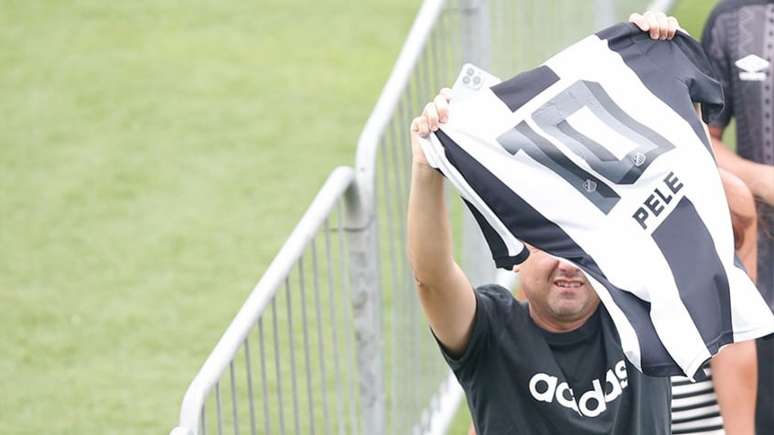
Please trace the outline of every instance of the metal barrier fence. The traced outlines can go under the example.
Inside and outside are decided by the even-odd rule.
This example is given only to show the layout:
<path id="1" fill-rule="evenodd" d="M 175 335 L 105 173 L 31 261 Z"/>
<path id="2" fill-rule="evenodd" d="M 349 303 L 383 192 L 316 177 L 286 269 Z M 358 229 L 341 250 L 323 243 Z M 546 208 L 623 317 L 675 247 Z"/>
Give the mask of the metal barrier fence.
<path id="1" fill-rule="evenodd" d="M 473 62 L 504 78 L 538 63 L 562 47 L 645 6 L 641 0 L 579 2 L 575 0 L 426 0 L 422 5 L 390 77 L 358 142 L 355 170 L 343 167 L 334 170 L 186 391 L 178 425 L 170 435 L 285 433 L 333 434 L 444 433 L 463 395 L 442 359 L 421 312 L 406 254 L 405 223 L 411 160 L 408 126 L 411 120 L 442 86 L 449 86 L 463 62 Z M 477 227 L 456 200 L 450 202 L 457 257 L 474 285 L 499 280 Z M 651 4 L 650 9 L 666 10 L 673 2 L 664 0 Z"/>
<path id="2" fill-rule="evenodd" d="M 205 434 L 308 433 L 362 433 L 356 381 L 354 337 L 348 269 L 350 262 L 344 227 L 348 204 L 354 204 L 353 173 L 352 168 L 340 167 L 333 171 L 299 223 L 220 340 L 189 387 L 184 397 L 178 427 L 171 432 L 175 435 Z"/>

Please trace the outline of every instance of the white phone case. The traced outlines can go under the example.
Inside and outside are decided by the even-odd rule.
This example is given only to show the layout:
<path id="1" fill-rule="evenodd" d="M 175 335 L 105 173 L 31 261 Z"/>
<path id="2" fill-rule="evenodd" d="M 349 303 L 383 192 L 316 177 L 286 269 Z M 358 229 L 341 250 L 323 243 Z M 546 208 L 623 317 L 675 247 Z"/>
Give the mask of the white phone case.
<path id="1" fill-rule="evenodd" d="M 453 101 L 459 101 L 474 95 L 480 90 L 493 86 L 501 82 L 499 78 L 470 63 L 463 64 L 463 66 L 452 88 L 451 96 Z M 419 143 L 430 166 L 438 169 L 441 162 L 440 156 L 436 156 L 436 151 L 431 144 L 431 141 L 438 139 L 432 134 L 429 139 L 420 138 Z"/>
<path id="2" fill-rule="evenodd" d="M 470 63 L 465 63 L 462 68 L 452 88 L 452 99 L 463 99 L 476 94 L 479 90 L 493 86 L 501 82 L 499 78 L 476 66 Z"/>

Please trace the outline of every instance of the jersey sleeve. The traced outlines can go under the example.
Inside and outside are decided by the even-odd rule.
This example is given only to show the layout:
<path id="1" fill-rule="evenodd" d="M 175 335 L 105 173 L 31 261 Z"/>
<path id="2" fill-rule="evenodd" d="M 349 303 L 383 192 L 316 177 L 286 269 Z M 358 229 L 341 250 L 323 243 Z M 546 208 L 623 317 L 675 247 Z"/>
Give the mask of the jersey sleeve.
<path id="1" fill-rule="evenodd" d="M 674 39 L 675 45 L 678 49 L 672 65 L 663 65 L 668 68 L 673 68 L 676 75 L 686 86 L 692 101 L 701 104 L 703 121 L 708 123 L 716 119 L 722 114 L 724 107 L 724 95 L 721 83 L 717 78 L 714 70 L 709 59 L 698 42 L 685 33 L 680 32 Z"/>
<path id="2" fill-rule="evenodd" d="M 444 152 L 435 146 L 441 142 L 432 142 L 428 140 L 419 140 L 429 165 L 439 171 L 457 188 L 464 203 L 471 213 L 479 226 L 492 255 L 496 267 L 507 270 L 511 270 L 516 265 L 524 262 L 530 253 L 521 243 L 511 237 L 510 243 L 519 247 L 516 255 L 511 255 L 504 239 L 508 234 L 499 232 L 491 225 L 483 213 L 488 213 L 491 219 L 498 219 L 496 215 L 487 210 L 480 211 L 471 203 L 473 192 L 463 177 L 456 177 L 445 160 L 442 156 Z"/>
<path id="3" fill-rule="evenodd" d="M 522 242 L 513 235 L 497 213 L 493 211 L 487 203 L 479 194 L 468 177 L 477 178 L 469 171 L 469 167 L 461 168 L 461 162 L 474 163 L 472 157 L 468 156 L 459 145 L 442 131 L 438 130 L 431 136 L 431 140 L 427 141 L 427 149 L 425 153 L 429 163 L 434 167 L 440 170 L 445 177 L 455 188 L 473 215 L 484 236 L 497 267 L 509 270 L 515 265 L 524 261 L 528 255 L 528 251 Z M 474 166 L 478 167 L 480 163 L 475 162 Z"/>
<path id="4" fill-rule="evenodd" d="M 714 74 L 721 84 L 725 96 L 732 95 L 731 87 L 733 83 L 732 76 L 732 64 L 728 55 L 728 35 L 722 20 L 719 18 L 717 13 L 713 13 L 706 24 L 701 39 L 701 44 L 710 64 Z M 727 126 L 734 114 L 733 98 L 726 98 L 723 109 L 709 119 L 709 125 L 724 128 Z"/>
<path id="5" fill-rule="evenodd" d="M 521 251 L 516 255 L 510 255 L 507 247 L 503 239 L 499 234 L 488 222 L 478 209 L 465 199 L 463 200 L 479 226 L 482 232 L 493 257 L 496 267 L 507 270 L 511 270 L 516 265 L 520 264 L 526 260 L 529 255 L 529 250 L 522 246 Z"/>

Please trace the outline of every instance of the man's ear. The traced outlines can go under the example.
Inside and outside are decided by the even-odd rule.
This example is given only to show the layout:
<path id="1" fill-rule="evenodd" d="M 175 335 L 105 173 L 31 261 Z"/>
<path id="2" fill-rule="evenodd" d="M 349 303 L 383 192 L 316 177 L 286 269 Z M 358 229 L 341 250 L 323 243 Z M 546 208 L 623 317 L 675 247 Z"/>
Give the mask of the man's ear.
<path id="1" fill-rule="evenodd" d="M 513 266 L 512 271 L 515 273 L 519 273 L 520 269 L 520 264 L 518 264 Z"/>

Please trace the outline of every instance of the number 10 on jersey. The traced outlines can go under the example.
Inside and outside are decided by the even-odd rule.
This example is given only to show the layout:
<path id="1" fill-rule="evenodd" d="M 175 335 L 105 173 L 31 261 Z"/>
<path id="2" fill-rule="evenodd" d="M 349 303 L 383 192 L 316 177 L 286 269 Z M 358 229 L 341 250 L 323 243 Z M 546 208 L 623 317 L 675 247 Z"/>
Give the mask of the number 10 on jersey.
<path id="1" fill-rule="evenodd" d="M 616 104 L 599 83 L 591 81 L 577 81 L 533 112 L 531 118 L 545 132 L 564 144 L 576 155 L 584 160 L 603 180 L 578 165 L 550 141 L 530 127 L 528 123 L 523 121 L 496 139 L 513 156 L 521 150 L 543 166 L 551 170 L 561 177 L 602 212 L 608 214 L 621 198 L 610 185 L 633 185 L 658 156 L 674 148 L 672 144 L 653 130 L 635 120 Z M 567 118 L 583 108 L 587 109 L 606 126 L 638 145 L 619 160 L 604 144 L 599 143 L 580 132 L 569 123 Z"/>

